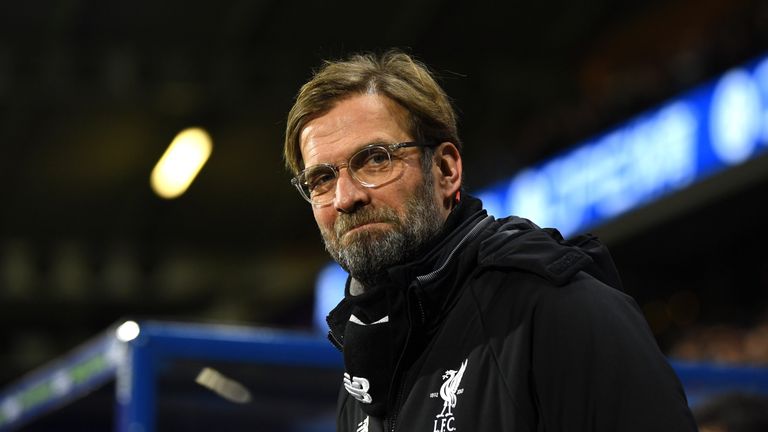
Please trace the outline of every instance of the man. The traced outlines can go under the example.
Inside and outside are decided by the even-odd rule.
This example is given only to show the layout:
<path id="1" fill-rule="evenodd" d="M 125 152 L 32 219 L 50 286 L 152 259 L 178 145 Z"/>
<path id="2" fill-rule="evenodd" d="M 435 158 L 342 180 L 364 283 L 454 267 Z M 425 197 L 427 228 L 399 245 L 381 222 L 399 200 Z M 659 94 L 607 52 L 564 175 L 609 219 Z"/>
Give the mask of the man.
<path id="1" fill-rule="evenodd" d="M 400 52 L 393 51 L 380 55 L 355 55 L 344 61 L 326 63 L 300 91 L 286 123 L 285 158 L 298 191 L 310 203 L 327 250 L 351 276 L 346 285 L 345 298 L 329 315 L 330 339 L 344 354 L 345 369 L 338 413 L 339 431 L 690 431 L 696 429 L 679 382 L 658 348 L 634 301 L 619 291 L 620 281 L 606 250 L 590 235 L 566 242 L 553 230 L 543 230 L 518 216 L 498 220 L 486 214 L 478 200 L 461 192 L 462 162 L 454 112 L 447 97 L 423 64 Z"/>

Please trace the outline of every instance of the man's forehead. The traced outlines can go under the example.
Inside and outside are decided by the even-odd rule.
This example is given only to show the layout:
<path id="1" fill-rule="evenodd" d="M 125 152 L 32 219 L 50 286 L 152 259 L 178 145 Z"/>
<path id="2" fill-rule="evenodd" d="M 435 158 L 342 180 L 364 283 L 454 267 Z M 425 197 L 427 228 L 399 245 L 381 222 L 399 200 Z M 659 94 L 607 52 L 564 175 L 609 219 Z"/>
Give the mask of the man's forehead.
<path id="1" fill-rule="evenodd" d="M 408 138 L 408 134 L 405 109 L 385 96 L 366 94 L 345 99 L 336 104 L 330 111 L 311 120 L 301 129 L 299 142 L 300 150 L 304 163 L 315 161 L 319 158 L 346 156 L 349 152 L 369 144 L 390 143 Z"/>
<path id="2" fill-rule="evenodd" d="M 303 142 L 306 134 L 310 131 L 320 137 L 338 132 L 344 132 L 349 133 L 361 127 L 370 126 L 374 124 L 395 124 L 402 127 L 407 123 L 407 111 L 400 105 L 386 96 L 375 94 L 361 94 L 342 99 L 335 103 L 331 109 L 309 120 L 302 129 L 300 136 Z"/>
<path id="3" fill-rule="evenodd" d="M 330 151 L 341 148 L 344 141 L 354 138 L 346 131 L 355 129 L 351 126 L 335 125 L 338 127 L 330 127 L 325 123 L 319 122 L 315 119 L 308 123 L 306 127 L 302 130 L 300 137 L 300 148 L 303 161 L 309 161 L 316 160 L 326 155 Z"/>
<path id="4" fill-rule="evenodd" d="M 310 145 L 302 146 L 302 153 L 304 154 L 303 161 L 310 161 L 310 163 L 304 165 L 307 166 L 320 162 L 342 162 L 342 159 L 349 157 L 363 148 L 374 145 L 386 145 L 393 144 L 393 138 L 375 137 L 359 141 L 351 145 L 342 147 L 338 146 L 327 146 Z"/>

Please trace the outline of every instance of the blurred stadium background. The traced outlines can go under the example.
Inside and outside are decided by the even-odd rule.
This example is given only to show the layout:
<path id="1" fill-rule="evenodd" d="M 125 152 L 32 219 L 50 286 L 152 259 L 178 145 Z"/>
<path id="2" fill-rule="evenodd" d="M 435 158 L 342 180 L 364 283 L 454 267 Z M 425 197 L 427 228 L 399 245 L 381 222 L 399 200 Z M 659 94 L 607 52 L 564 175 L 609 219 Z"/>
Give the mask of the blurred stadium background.
<path id="1" fill-rule="evenodd" d="M 0 3 L 0 346 L 0 387 L 75 347 L 124 317 L 237 324 L 311 330 L 315 278 L 328 261 L 308 207 L 291 186 L 281 158 L 283 120 L 299 87 L 322 60 L 357 51 L 402 47 L 433 67 L 459 110 L 468 191 L 482 189 L 605 131 L 733 68 L 768 53 L 768 2 L 760 0 L 695 0 L 508 2 L 434 0 L 377 2 L 188 1 L 138 2 L 61 1 Z M 768 233 L 768 171 L 763 164 L 748 170 L 731 169 L 695 189 L 672 196 L 591 230 L 608 242 L 629 292 L 639 302 L 664 351 L 676 359 L 756 366 L 768 364 Z M 175 135 L 191 125 L 205 128 L 214 140 L 211 157 L 187 192 L 174 200 L 160 199 L 149 187 L 150 172 Z"/>

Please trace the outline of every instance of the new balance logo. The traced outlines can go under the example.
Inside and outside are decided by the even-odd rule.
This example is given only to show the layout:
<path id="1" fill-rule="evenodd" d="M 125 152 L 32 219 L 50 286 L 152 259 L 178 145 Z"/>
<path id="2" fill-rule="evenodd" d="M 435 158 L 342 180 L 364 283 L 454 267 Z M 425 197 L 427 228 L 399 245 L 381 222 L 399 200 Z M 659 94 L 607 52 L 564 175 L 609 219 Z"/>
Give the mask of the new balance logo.
<path id="1" fill-rule="evenodd" d="M 358 424 L 356 432 L 368 432 L 369 422 L 369 418 L 367 415 L 366 417 L 363 421 Z"/>
<path id="2" fill-rule="evenodd" d="M 349 373 L 344 373 L 344 378 L 343 380 L 345 389 L 357 400 L 363 403 L 369 404 L 372 402 L 372 398 L 368 391 L 370 388 L 370 384 L 367 379 L 360 377 L 350 377 Z"/>

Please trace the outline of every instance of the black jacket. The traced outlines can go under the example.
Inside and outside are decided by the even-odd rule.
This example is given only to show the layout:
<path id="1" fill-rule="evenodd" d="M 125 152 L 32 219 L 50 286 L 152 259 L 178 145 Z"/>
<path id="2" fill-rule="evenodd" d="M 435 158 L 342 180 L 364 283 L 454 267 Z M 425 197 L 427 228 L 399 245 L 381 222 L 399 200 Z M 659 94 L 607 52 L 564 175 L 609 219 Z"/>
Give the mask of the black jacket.
<path id="1" fill-rule="evenodd" d="M 524 219 L 513 217 L 497 220 L 487 215 L 478 200 L 466 196 L 449 217 L 438 243 L 429 245 L 421 260 L 389 270 L 390 280 L 360 296 L 349 296 L 349 280 L 346 297 L 329 316 L 330 339 L 344 352 L 346 374 L 339 401 L 338 431 L 389 431 L 428 432 L 495 431 L 696 431 L 681 385 L 659 349 L 635 302 L 619 290 L 620 282 L 607 251 L 593 236 L 582 236 L 566 243 L 555 230 L 543 230 Z"/>

